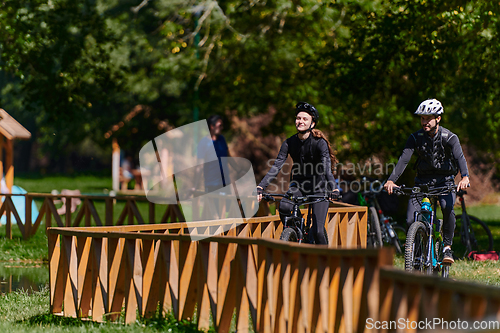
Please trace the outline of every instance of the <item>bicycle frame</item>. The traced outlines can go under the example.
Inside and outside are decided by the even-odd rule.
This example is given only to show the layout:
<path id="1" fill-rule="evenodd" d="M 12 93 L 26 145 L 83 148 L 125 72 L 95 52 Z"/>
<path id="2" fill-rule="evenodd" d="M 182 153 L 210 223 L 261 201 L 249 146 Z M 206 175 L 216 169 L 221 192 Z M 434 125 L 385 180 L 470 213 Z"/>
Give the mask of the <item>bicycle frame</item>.
<path id="1" fill-rule="evenodd" d="M 362 206 L 361 198 L 364 201 L 367 207 L 373 206 L 376 210 L 381 227 L 382 237 L 384 242 L 389 243 L 396 237 L 396 233 L 393 227 L 394 223 L 391 218 L 385 215 L 382 210 L 377 198 L 377 194 L 375 190 L 370 186 L 370 190 L 362 193 L 360 191 L 358 194 L 358 200 Z"/>
<path id="2" fill-rule="evenodd" d="M 462 212 L 462 224 L 460 234 L 462 238 L 463 236 L 462 243 L 466 244 L 466 250 L 469 254 L 472 250 L 469 230 L 472 231 L 469 227 L 470 225 L 470 219 L 468 213 L 467 215 L 465 201 L 462 195 L 459 195 L 459 200 L 461 204 Z M 466 194 L 465 190 L 463 194 Z"/>
<path id="3" fill-rule="evenodd" d="M 418 217 L 420 216 L 424 217 L 419 222 L 423 222 L 426 227 L 429 236 L 428 239 L 426 260 L 424 266 L 427 268 L 431 266 L 435 269 L 439 264 L 440 268 L 442 266 L 442 262 L 438 261 L 435 255 L 434 242 L 434 237 L 435 219 L 435 214 L 437 207 L 437 200 L 433 199 L 432 205 L 434 210 L 429 211 L 422 209 L 414 213 L 414 221 L 418 221 Z M 425 215 L 430 215 L 430 218 L 429 218 Z"/>
<path id="4" fill-rule="evenodd" d="M 385 216 L 376 196 L 377 195 L 373 195 L 373 197 L 371 200 L 378 214 L 380 223 L 383 227 L 382 230 L 384 230 L 383 233 L 383 237 L 385 242 L 389 243 L 395 236 L 396 238 L 396 233 L 391 225 L 395 222 L 392 222 L 392 218 Z"/>
<path id="5" fill-rule="evenodd" d="M 265 199 L 274 201 L 273 197 L 277 197 L 286 198 L 290 199 L 293 203 L 292 215 L 285 218 L 284 224 L 284 228 L 293 228 L 296 230 L 298 238 L 298 243 L 302 243 L 308 234 L 308 230 L 306 227 L 310 228 L 312 221 L 312 205 L 320 202 L 329 200 L 326 195 L 322 196 L 318 195 L 308 195 L 301 197 L 289 198 L 287 195 L 263 193 Z M 306 225 L 305 221 L 300 212 L 300 205 L 308 205 L 308 222 Z M 306 243 L 309 243 L 308 238 Z"/>
<path id="6" fill-rule="evenodd" d="M 416 267 L 415 262 L 427 271 L 431 271 L 438 267 L 442 271 L 443 277 L 447 277 L 450 264 L 444 263 L 439 259 L 440 255 L 436 253 L 436 247 L 442 248 L 443 244 L 441 229 L 436 223 L 437 197 L 456 190 L 456 185 L 451 186 L 446 186 L 429 189 L 427 186 L 408 188 L 403 186 L 394 189 L 396 194 L 403 194 L 418 198 L 420 201 L 419 195 L 423 196 L 422 197 L 421 209 L 414 213 L 414 223 L 422 223 L 425 234 L 426 232 L 427 242 L 426 253 L 421 253 L 420 259 L 414 256 L 416 252 L 414 240 L 412 240 L 412 248 L 408 248 L 413 258 L 411 263 L 405 262 L 405 267 Z M 431 203 L 431 210 L 425 210 L 423 204 L 425 198 L 430 199 Z M 408 231 L 414 230 L 411 237 L 415 237 L 415 233 L 419 226 L 415 228 L 410 227 Z"/>

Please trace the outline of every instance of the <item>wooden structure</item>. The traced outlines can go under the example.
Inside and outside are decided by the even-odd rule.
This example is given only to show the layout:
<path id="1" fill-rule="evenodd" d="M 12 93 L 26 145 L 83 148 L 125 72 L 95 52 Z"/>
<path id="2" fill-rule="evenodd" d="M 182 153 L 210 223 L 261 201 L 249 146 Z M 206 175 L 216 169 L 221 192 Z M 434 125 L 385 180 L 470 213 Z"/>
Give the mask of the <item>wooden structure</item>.
<path id="1" fill-rule="evenodd" d="M 155 312 L 159 302 L 164 310 L 172 310 L 178 318 L 192 318 L 197 304 L 199 328 L 208 328 L 210 314 L 219 333 L 228 331 L 235 307 L 237 311 L 238 330 L 247 331 L 250 325 L 260 331 L 278 331 L 273 328 L 295 325 L 298 320 L 303 327 L 320 325 L 326 331 L 328 326 L 349 327 L 367 316 L 369 294 L 375 297 L 376 290 L 372 288 L 378 273 L 376 269 L 382 257 L 391 262 L 392 255 L 370 250 L 336 250 L 321 246 L 291 244 L 265 237 L 258 225 L 248 225 L 243 228 L 248 233 L 240 232 L 241 237 L 236 237 L 236 230 L 232 229 L 222 235 L 208 238 L 201 235 L 169 234 L 157 229 L 153 232 L 144 230 L 131 232 L 129 227 L 87 228 L 52 228 L 48 229 L 51 297 L 51 312 L 76 317 L 92 316 L 92 320 L 117 319 L 124 305 L 126 322 L 135 322 L 138 309 L 140 315 L 149 316 Z M 244 237 L 251 232 L 260 238 Z"/>
<path id="2" fill-rule="evenodd" d="M 156 204 L 149 202 L 145 197 L 135 196 L 120 196 L 114 197 L 104 196 L 72 195 L 56 194 L 25 193 L 27 194 L 4 194 L 5 200 L 0 203 L 0 216 L 6 213 L 6 237 L 12 239 L 12 216 L 25 240 L 34 235 L 45 218 L 45 229 L 52 226 L 67 227 L 77 227 L 83 225 L 89 227 L 93 225 L 101 226 L 145 224 L 185 221 L 184 215 L 178 205 L 158 205 L 165 211 L 160 220 L 155 220 Z M 25 198 L 25 222 L 21 220 L 20 215 L 11 199 L 16 196 Z M 43 200 L 38 216 L 33 222 L 31 209 L 33 200 Z M 118 219 L 114 219 L 115 206 L 118 201 L 124 203 L 124 208 L 120 213 Z M 141 202 L 148 205 L 148 214 L 145 218 L 140 212 L 137 204 Z M 60 216 L 55 201 L 63 201 L 66 209 L 64 216 Z M 95 201 L 104 203 L 105 207 L 104 215 L 100 216 L 95 205 Z M 75 214 L 71 214 L 74 201 L 81 201 L 80 209 Z"/>
<path id="3" fill-rule="evenodd" d="M 112 138 L 112 189 L 116 192 L 120 191 L 123 192 L 128 192 L 128 183 L 133 180 L 135 180 L 135 186 L 134 191 L 142 193 L 144 192 L 142 189 L 142 183 L 138 183 L 138 179 L 142 181 L 142 177 L 139 176 L 140 172 L 138 169 L 130 170 L 132 174 L 132 178 L 125 178 L 124 171 L 121 162 L 121 151 L 120 147 L 116 138 Z"/>
<path id="4" fill-rule="evenodd" d="M 119 146 L 116 138 L 113 138 L 112 143 L 112 189 L 117 192 L 120 190 L 120 148 Z"/>
<path id="5" fill-rule="evenodd" d="M 237 331 L 276 332 L 361 332 L 370 330 L 370 323 L 383 321 L 396 324 L 408 321 L 415 323 L 425 320 L 500 320 L 500 288 L 456 281 L 432 276 L 412 274 L 391 268 L 394 252 L 390 249 L 362 249 L 366 243 L 366 207 L 340 205 L 329 209 L 327 228 L 330 243 L 328 247 L 283 242 L 278 240 L 282 227 L 279 217 L 272 215 L 254 218 L 243 221 L 234 219 L 194 222 L 83 227 L 70 227 L 82 223 L 83 218 L 66 221 L 68 227 L 48 228 L 51 312 L 63 316 L 87 318 L 97 321 L 122 319 L 127 323 L 134 322 L 138 316 L 153 316 L 158 308 L 172 312 L 177 319 L 195 318 L 199 329 L 206 329 L 212 324 L 218 332 L 229 332 L 235 315 Z M 135 202 L 129 201 L 118 222 L 134 222 L 137 212 Z M 83 205 L 86 226 L 91 217 L 101 219 L 92 207 L 92 200 L 86 199 Z M 45 217 L 51 216 L 53 199 L 47 196 Z M 416 331 L 418 327 L 408 326 L 402 331 Z M 114 222 L 106 212 L 106 221 Z"/>
<path id="6" fill-rule="evenodd" d="M 102 226 L 144 225 L 171 222 L 186 222 L 185 217 L 179 205 L 164 205 L 152 203 L 142 196 L 101 196 L 27 193 L 28 194 L 6 194 L 5 198 L 0 207 L 0 215 L 6 213 L 7 220 L 6 227 L 8 239 L 12 237 L 12 216 L 25 240 L 34 235 L 44 220 L 46 228 L 53 226 L 61 227 Z M 356 206 L 336 202 L 329 210 L 326 226 L 331 246 L 336 246 L 340 244 L 346 244 L 348 240 L 357 244 L 366 244 L 366 222 L 367 218 L 366 207 Z M 267 231 L 273 235 L 276 233 L 280 234 L 282 226 L 279 217 L 270 215 L 262 218 L 247 219 L 247 223 L 261 222 L 265 221 L 271 225 Z M 22 222 L 12 200 L 13 196 L 21 196 L 25 198 L 25 223 Z M 37 218 L 33 221 L 31 211 L 32 203 L 34 199 L 43 201 Z M 60 216 L 54 202 L 62 199 L 65 203 L 66 211 L 64 216 Z M 197 224 L 198 229 L 206 228 L 208 225 L 221 224 L 220 222 L 207 221 Z M 71 209 L 75 200 L 82 202 L 77 212 L 71 215 Z M 104 205 L 104 214 L 100 216 L 96 207 L 97 201 Z M 123 207 L 120 212 L 116 214 L 116 203 L 124 203 Z M 140 211 L 139 204 L 147 205 L 146 215 Z M 267 204 L 261 204 L 261 211 L 268 213 L 269 211 Z M 179 228 L 182 224 L 169 224 L 169 229 Z M 160 219 L 155 218 L 158 208 L 163 212 Z M 221 207 L 221 212 L 233 209 L 230 207 Z M 303 214 L 307 215 L 307 210 L 303 210 Z M 230 224 L 227 220 L 224 224 Z"/>
<path id="7" fill-rule="evenodd" d="M 444 320 L 500 320 L 500 288 L 442 279 L 438 277 L 412 274 L 391 268 L 393 257 L 392 249 L 333 249 L 322 246 L 287 243 L 273 239 L 271 229 L 257 223 L 243 225 L 216 236 L 207 238 L 213 231 L 225 229 L 211 221 L 203 229 L 178 226 L 172 229 L 164 225 L 81 228 L 49 228 L 50 294 L 51 312 L 70 317 L 92 318 L 95 322 L 107 319 L 115 320 L 123 313 L 125 323 L 135 322 L 137 315 L 148 317 L 154 314 L 158 308 L 172 312 L 177 319 L 195 318 L 199 328 L 206 329 L 212 324 L 218 332 L 229 332 L 234 313 L 238 332 L 368 332 L 370 321 L 429 320 L 440 317 Z M 410 326 L 402 331 L 417 331 Z"/>
<path id="8" fill-rule="evenodd" d="M 465 326 L 457 327 L 456 331 L 480 331 L 479 327 L 474 330 L 472 325 L 474 321 L 483 321 L 490 324 L 489 329 L 481 328 L 485 332 L 500 332 L 500 288 L 476 283 L 466 282 L 432 276 L 410 273 L 390 267 L 385 267 L 380 270 L 379 279 L 379 308 L 378 317 L 380 321 L 397 321 L 400 317 L 413 322 L 438 319 L 446 322 L 469 321 L 468 330 Z M 437 326 L 435 330 L 455 331 L 452 326 Z M 410 327 L 405 331 L 416 332 L 418 328 Z"/>
<path id="9" fill-rule="evenodd" d="M 3 109 L 0 109 L 0 181 L 3 177 L 4 172 L 6 185 L 10 192 L 12 192 L 12 188 L 14 181 L 14 173 L 13 156 L 14 152 L 13 143 L 14 139 L 28 139 L 31 137 L 31 133 L 26 129 Z M 5 159 L 3 158 L 4 154 L 5 150 Z"/>
<path id="10" fill-rule="evenodd" d="M 136 105 L 123 119 L 111 127 L 104 135 L 105 139 L 108 139 L 112 138 L 112 189 L 117 192 L 120 191 L 127 191 L 126 187 L 128 183 L 122 175 L 120 163 L 121 153 L 121 149 L 118 143 L 118 140 L 115 135 L 118 131 L 131 122 L 131 120 L 140 114 L 143 114 L 145 118 L 149 118 L 151 110 L 149 106 L 141 105 Z M 130 135 L 138 132 L 138 128 L 131 128 L 127 133 Z M 166 121 L 161 121 L 156 125 L 160 131 L 165 122 Z M 143 187 L 141 183 L 139 187 Z"/>

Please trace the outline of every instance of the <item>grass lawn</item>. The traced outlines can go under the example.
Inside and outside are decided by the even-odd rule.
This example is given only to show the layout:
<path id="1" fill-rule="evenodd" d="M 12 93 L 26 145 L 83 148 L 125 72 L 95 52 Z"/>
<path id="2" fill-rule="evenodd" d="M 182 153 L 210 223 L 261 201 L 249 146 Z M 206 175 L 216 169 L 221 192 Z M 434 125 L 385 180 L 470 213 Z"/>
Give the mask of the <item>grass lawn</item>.
<path id="1" fill-rule="evenodd" d="M 454 280 L 458 280 L 474 282 L 486 284 L 500 287 L 500 269 L 498 261 L 483 261 L 461 260 L 456 260 L 450 269 L 450 278 Z M 404 269 L 404 255 L 396 255 L 394 262 L 394 266 Z"/>
<path id="2" fill-rule="evenodd" d="M 123 325 L 120 323 L 95 323 L 78 319 L 62 317 L 49 314 L 49 291 L 47 287 L 42 290 L 31 294 L 23 291 L 5 294 L 0 297 L 0 331 L 12 333 L 23 332 L 46 332 L 50 333 L 63 332 L 160 332 L 199 332 L 196 328 L 194 324 L 186 321 L 179 322 L 175 320 L 169 314 L 166 318 L 160 317 L 147 320 L 140 320 L 134 324 L 130 325 Z"/>
<path id="3" fill-rule="evenodd" d="M 15 184 L 21 187 L 30 193 L 49 193 L 53 190 L 60 192 L 64 189 L 74 190 L 78 189 L 84 195 L 91 195 L 102 196 L 103 200 L 94 200 L 95 207 L 99 216 L 104 220 L 105 212 L 105 204 L 104 199 L 108 194 L 111 189 L 112 183 L 111 177 L 98 176 L 92 175 L 81 175 L 73 177 L 63 176 L 51 176 L 43 177 L 30 175 L 25 177 L 20 176 L 16 176 L 15 180 Z M 137 201 L 138 210 L 146 221 L 149 214 L 149 206 L 147 201 Z M 125 206 L 125 201 L 117 201 L 113 208 L 114 222 L 118 219 Z M 165 213 L 167 205 L 155 205 L 155 221 L 160 221 Z M 43 199 L 34 199 L 39 210 L 43 203 Z M 185 214 L 187 219 L 191 219 L 191 213 L 188 208 Z M 5 228 L 0 228 L 0 237 L 5 236 Z M 72 214 L 73 220 L 78 213 L 78 210 Z M 90 224 L 95 225 L 93 218 Z M 51 221 L 55 226 L 55 220 Z M 0 253 L 0 261 L 3 257 Z M 61 204 L 55 206 L 59 208 Z M 83 221 L 80 226 L 84 226 Z M 40 228 L 45 227 L 42 224 Z"/>
<path id="4" fill-rule="evenodd" d="M 60 192 L 64 189 L 74 190 L 76 189 L 80 190 L 82 194 L 101 194 L 112 189 L 112 181 L 111 176 L 79 175 L 73 177 L 69 176 L 59 176 L 53 175 L 49 176 L 31 175 L 18 175 L 17 173 L 13 184 L 20 186 L 30 193 L 49 193 L 53 190 L 56 190 Z"/>

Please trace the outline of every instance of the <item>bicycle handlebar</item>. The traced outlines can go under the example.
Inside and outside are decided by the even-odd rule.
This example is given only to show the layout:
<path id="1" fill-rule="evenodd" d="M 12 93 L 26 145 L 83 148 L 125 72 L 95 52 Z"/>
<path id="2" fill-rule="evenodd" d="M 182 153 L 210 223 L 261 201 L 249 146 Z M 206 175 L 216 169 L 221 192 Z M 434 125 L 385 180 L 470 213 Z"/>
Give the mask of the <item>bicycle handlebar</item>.
<path id="1" fill-rule="evenodd" d="M 431 187 L 427 185 L 416 186 L 412 187 L 407 187 L 404 185 L 393 188 L 394 193 L 398 195 L 405 195 L 414 196 L 418 195 L 431 196 L 436 196 L 445 194 L 451 192 L 456 191 L 457 185 L 448 185 L 440 187 Z"/>
<path id="2" fill-rule="evenodd" d="M 329 194 L 319 195 L 307 195 L 298 197 L 294 197 L 290 198 L 288 195 L 282 194 L 273 194 L 265 192 L 262 193 L 262 197 L 264 200 L 271 201 L 275 201 L 275 197 L 286 198 L 290 199 L 292 201 L 297 204 L 311 204 L 319 202 L 326 200 L 330 200 L 331 201 L 328 195 Z M 337 198 L 338 201 L 341 197 L 341 195 L 339 194 Z"/>
<path id="3" fill-rule="evenodd" d="M 285 197 L 285 195 L 281 194 L 272 194 L 265 192 L 263 192 L 262 195 L 262 199 L 266 200 L 267 201 L 275 201 L 275 197 Z"/>

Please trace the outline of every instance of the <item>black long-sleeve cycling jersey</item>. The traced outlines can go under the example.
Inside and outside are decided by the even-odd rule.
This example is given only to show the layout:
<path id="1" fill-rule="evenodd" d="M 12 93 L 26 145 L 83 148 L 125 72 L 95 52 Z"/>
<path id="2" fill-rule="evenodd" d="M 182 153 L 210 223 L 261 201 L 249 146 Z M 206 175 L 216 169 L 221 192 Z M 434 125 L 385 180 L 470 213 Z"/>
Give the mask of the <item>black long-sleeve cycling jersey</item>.
<path id="1" fill-rule="evenodd" d="M 337 188 L 331 169 L 331 163 L 330 154 L 327 142 L 322 138 L 317 138 L 310 134 L 306 140 L 300 140 L 297 133 L 285 140 L 272 167 L 260 183 L 259 186 L 265 189 L 273 179 L 277 176 L 288 156 L 292 157 L 293 163 L 290 181 L 298 184 L 296 185 L 304 185 L 303 189 L 307 191 L 320 192 L 327 190 L 331 191 Z"/>
<path id="2" fill-rule="evenodd" d="M 415 150 L 417 152 L 418 158 L 416 167 L 417 171 L 417 178 L 422 177 L 456 176 L 459 168 L 462 177 L 468 176 L 468 170 L 466 161 L 457 135 L 443 127 L 439 127 L 437 133 L 432 137 L 426 133 L 423 129 L 411 134 L 406 143 L 404 150 L 388 180 L 396 182 L 404 171 L 412 156 Z"/>

